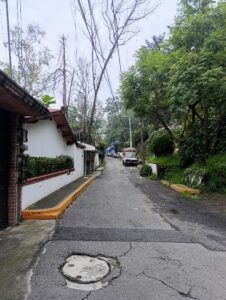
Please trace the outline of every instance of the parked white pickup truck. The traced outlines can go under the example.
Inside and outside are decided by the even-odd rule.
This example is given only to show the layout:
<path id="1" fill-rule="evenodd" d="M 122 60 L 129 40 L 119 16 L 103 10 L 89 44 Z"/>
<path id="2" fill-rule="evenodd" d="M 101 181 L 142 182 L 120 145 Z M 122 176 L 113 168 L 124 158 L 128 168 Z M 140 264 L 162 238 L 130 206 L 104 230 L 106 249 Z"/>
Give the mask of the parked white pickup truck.
<path id="1" fill-rule="evenodd" d="M 122 162 L 124 166 L 133 165 L 135 165 L 135 167 L 138 163 L 137 155 L 136 153 L 136 149 L 134 148 L 127 148 L 123 149 L 123 151 Z"/>

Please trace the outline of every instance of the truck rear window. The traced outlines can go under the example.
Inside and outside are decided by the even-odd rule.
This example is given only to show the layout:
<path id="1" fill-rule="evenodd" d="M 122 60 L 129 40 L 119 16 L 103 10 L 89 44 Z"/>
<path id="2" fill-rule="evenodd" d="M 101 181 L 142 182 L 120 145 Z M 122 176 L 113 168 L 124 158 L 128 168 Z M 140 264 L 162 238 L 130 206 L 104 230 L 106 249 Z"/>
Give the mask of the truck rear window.
<path id="1" fill-rule="evenodd" d="M 136 153 L 130 152 L 126 153 L 125 152 L 125 156 L 128 158 L 136 158 Z"/>

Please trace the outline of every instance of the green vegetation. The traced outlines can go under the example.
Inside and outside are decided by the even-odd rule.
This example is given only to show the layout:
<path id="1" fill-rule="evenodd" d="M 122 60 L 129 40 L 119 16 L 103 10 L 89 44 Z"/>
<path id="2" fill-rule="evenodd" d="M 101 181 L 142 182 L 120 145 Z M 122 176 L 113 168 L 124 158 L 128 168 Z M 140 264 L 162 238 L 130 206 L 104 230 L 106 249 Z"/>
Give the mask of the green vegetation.
<path id="1" fill-rule="evenodd" d="M 180 168 L 174 168 L 170 170 L 165 172 L 165 173 L 163 177 L 163 179 L 167 180 L 171 183 L 176 184 L 182 183 L 183 181 L 184 174 L 184 170 Z"/>
<path id="2" fill-rule="evenodd" d="M 206 160 L 206 164 L 208 167 L 209 168 L 213 168 L 219 166 L 226 166 L 226 153 L 222 154 L 209 157 Z"/>
<path id="3" fill-rule="evenodd" d="M 74 166 L 74 162 L 72 158 L 68 156 L 64 156 L 62 155 L 55 158 L 43 157 L 34 157 L 27 155 L 26 158 L 27 160 L 26 165 L 25 180 L 29 178 L 35 177 L 67 169 L 69 170 L 73 168 Z"/>
<path id="4" fill-rule="evenodd" d="M 148 165 L 144 164 L 146 165 L 142 165 L 142 167 L 140 169 L 140 176 L 145 177 L 151 176 L 152 172 L 152 168 Z"/>
<path id="5" fill-rule="evenodd" d="M 55 104 L 56 102 L 54 97 L 46 94 L 41 97 L 41 100 L 48 108 L 51 104 Z"/>
<path id="6" fill-rule="evenodd" d="M 179 155 L 177 154 L 173 154 L 175 155 L 171 155 L 165 156 L 157 157 L 154 155 L 150 155 L 148 159 L 148 161 L 153 163 L 165 165 L 179 165 Z"/>
<path id="7" fill-rule="evenodd" d="M 151 180 L 157 180 L 158 179 L 156 174 L 152 173 L 148 178 Z"/>
<path id="8" fill-rule="evenodd" d="M 173 153 L 175 148 L 174 142 L 172 136 L 168 134 L 165 130 L 161 130 L 161 129 L 157 131 L 154 131 L 150 139 L 150 143 L 149 146 L 150 152 L 155 154 L 158 157 L 165 155 L 169 155 Z"/>
<path id="9" fill-rule="evenodd" d="M 168 180 L 172 183 L 182 183 L 195 188 L 198 188 L 204 191 L 221 192 L 226 192 L 226 152 L 225 154 L 212 156 L 208 157 L 204 163 L 194 163 L 188 168 L 177 167 L 166 170 L 163 176 L 164 179 Z M 162 162 L 160 158 L 158 159 L 160 163 L 164 163 L 165 166 L 170 166 L 172 162 L 175 158 L 172 157 L 172 160 L 163 157 Z"/>
<path id="10" fill-rule="evenodd" d="M 222 154 L 213 156 L 209 156 L 204 163 L 195 163 L 189 168 L 186 171 L 184 180 L 189 184 L 192 186 L 200 186 L 203 190 L 208 191 L 213 191 L 226 192 L 226 153 Z M 189 181 L 189 173 L 191 178 Z"/>
<path id="11" fill-rule="evenodd" d="M 145 143 L 145 151 L 147 160 L 160 164 L 160 178 L 168 179 L 171 183 L 184 183 L 188 185 L 198 187 L 204 190 L 219 191 L 225 191 L 226 187 L 226 83 L 226 50 L 226 1 L 219 1 L 214 4 L 215 1 L 180 0 L 180 12 L 176 19 L 175 24 L 171 26 L 169 36 L 155 36 L 152 41 L 147 43 L 137 51 L 135 64 L 122 76 L 120 90 L 121 98 L 125 109 L 132 111 L 137 118 L 142 118 L 148 130 L 148 138 Z M 178 155 L 171 155 L 174 151 L 174 144 L 178 151 Z"/>

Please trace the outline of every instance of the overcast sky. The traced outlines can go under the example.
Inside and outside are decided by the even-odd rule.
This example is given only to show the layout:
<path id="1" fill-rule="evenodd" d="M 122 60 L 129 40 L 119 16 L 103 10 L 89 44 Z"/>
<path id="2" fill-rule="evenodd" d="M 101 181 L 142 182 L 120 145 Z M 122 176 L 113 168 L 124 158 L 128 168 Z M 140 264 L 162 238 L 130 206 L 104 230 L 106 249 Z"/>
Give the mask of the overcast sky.
<path id="1" fill-rule="evenodd" d="M 73 62 L 76 49 L 79 54 L 85 53 L 87 47 L 87 43 L 84 36 L 81 33 L 81 25 L 79 19 L 76 20 L 77 31 L 75 31 L 75 21 L 73 13 L 72 15 L 73 0 L 8 0 L 9 4 L 10 20 L 10 26 L 12 27 L 17 24 L 17 3 L 21 2 L 21 13 L 22 27 L 25 28 L 28 24 L 37 23 L 46 31 L 46 36 L 44 44 L 50 48 L 56 56 L 59 48 L 59 36 L 63 34 L 67 37 L 67 59 Z M 152 35 L 157 35 L 167 31 L 167 26 L 172 25 L 177 12 L 177 4 L 178 0 L 161 0 L 159 7 L 155 10 L 153 14 L 139 24 L 140 28 L 140 33 L 133 38 L 127 45 L 121 48 L 122 65 L 124 72 L 134 61 L 134 55 L 137 49 L 145 43 L 145 40 L 151 40 Z M 1 53 L 1 60 L 7 61 L 8 57 L 7 49 L 2 46 L 2 42 L 7 40 L 7 36 L 5 14 L 5 4 L 0 1 L 0 39 L 1 45 L 0 49 Z M 113 59 L 108 69 L 112 82 L 115 92 L 119 86 L 119 69 L 117 59 Z M 104 101 L 110 94 L 108 87 L 104 82 L 101 91 L 100 96 Z"/>

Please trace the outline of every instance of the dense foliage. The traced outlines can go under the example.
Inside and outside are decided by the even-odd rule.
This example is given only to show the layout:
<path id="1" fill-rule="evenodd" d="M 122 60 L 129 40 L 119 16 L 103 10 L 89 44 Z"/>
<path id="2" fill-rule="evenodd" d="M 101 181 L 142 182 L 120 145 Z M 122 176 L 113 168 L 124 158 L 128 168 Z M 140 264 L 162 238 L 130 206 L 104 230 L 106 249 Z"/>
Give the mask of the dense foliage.
<path id="1" fill-rule="evenodd" d="M 153 133 L 150 140 L 150 144 L 149 148 L 151 152 L 152 153 L 157 157 L 171 155 L 169 154 L 173 154 L 174 150 L 174 142 L 171 136 L 166 131 L 162 130 L 158 130 Z"/>
<path id="2" fill-rule="evenodd" d="M 199 0 L 181 0 L 179 12 L 174 25 L 170 27 L 168 38 L 164 35 L 153 38 L 153 42 L 148 42 L 137 51 L 135 64 L 122 76 L 120 91 L 121 98 L 125 108 L 130 110 L 138 117 L 142 117 L 148 126 L 148 144 L 146 142 L 147 156 L 151 161 L 152 157 L 161 161 L 163 156 L 166 157 L 175 152 L 173 157 L 179 158 L 179 162 L 173 170 L 170 164 L 164 167 L 163 177 L 173 182 L 180 183 L 184 182 L 192 186 L 201 186 L 213 191 L 225 189 L 226 185 L 226 179 L 225 164 L 222 160 L 226 151 L 226 37 L 226 1 Z M 213 157 L 219 158 L 214 163 L 210 162 Z"/>
<path id="3" fill-rule="evenodd" d="M 149 165 L 145 164 L 144 166 L 143 164 L 140 170 L 140 176 L 145 177 L 152 175 L 152 169 Z"/>
<path id="4" fill-rule="evenodd" d="M 182 0 L 181 5 L 181 11 L 174 25 L 170 29 L 169 37 L 154 37 L 153 42 L 149 42 L 136 53 L 136 62 L 122 77 L 120 92 L 125 108 L 133 111 L 137 116 L 141 116 L 151 124 L 155 130 L 162 128 L 175 142 L 178 148 L 182 166 L 187 167 L 196 161 L 204 163 L 208 156 L 226 152 L 226 120 L 226 80 L 226 5 L 225 1 L 220 1 L 214 6 L 212 1 Z M 175 128 L 181 129 L 175 135 Z M 150 152 L 155 152 L 153 147 Z"/>
<path id="5" fill-rule="evenodd" d="M 59 171 L 68 169 L 69 170 L 73 168 L 74 166 L 74 162 L 72 158 L 71 157 L 62 155 L 55 158 L 43 157 L 34 157 L 27 155 L 26 158 L 27 158 L 27 162 L 25 178 L 26 179 L 43 175 L 48 174 Z"/>

